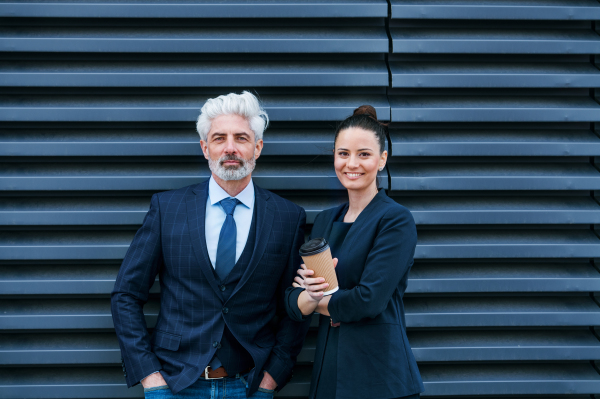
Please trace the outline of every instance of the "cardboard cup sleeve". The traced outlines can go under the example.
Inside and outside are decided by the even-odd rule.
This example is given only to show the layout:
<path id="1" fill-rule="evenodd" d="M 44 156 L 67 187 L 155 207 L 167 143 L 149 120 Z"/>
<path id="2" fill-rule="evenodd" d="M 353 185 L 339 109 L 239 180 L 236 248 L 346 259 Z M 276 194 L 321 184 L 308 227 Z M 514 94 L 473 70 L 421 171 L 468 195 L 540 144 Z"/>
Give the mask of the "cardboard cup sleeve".
<path id="1" fill-rule="evenodd" d="M 325 282 L 329 284 L 328 291 L 324 291 L 324 295 L 330 295 L 339 290 L 339 287 L 331 252 L 328 242 L 323 238 L 316 238 L 305 243 L 300 249 L 300 255 L 308 269 L 315 271 L 313 277 L 321 277 L 325 279 Z"/>

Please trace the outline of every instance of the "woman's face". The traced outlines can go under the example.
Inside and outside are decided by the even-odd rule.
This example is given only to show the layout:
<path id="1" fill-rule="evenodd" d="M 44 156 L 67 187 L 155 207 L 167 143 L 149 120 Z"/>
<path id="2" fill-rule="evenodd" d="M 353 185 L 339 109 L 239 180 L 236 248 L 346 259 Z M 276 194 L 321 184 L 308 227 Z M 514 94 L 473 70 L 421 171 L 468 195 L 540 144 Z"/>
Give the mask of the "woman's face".
<path id="1" fill-rule="evenodd" d="M 373 185 L 376 187 L 376 179 L 378 170 L 384 167 L 387 159 L 387 152 L 380 153 L 380 149 L 378 141 L 374 132 L 354 127 L 340 131 L 335 144 L 334 165 L 337 176 L 344 187 L 349 190 L 366 190 Z"/>

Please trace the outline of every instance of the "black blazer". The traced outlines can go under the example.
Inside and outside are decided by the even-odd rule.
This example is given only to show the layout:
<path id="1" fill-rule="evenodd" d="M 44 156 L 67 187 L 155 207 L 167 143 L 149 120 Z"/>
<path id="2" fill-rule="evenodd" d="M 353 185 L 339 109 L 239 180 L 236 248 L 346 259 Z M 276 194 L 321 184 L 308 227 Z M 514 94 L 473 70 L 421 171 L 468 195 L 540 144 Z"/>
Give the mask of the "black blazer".
<path id="1" fill-rule="evenodd" d="M 200 376 L 216 351 L 226 323 L 232 333 L 253 358 L 256 367 L 249 375 L 249 394 L 255 393 L 261 380 L 263 368 L 268 371 L 282 388 L 289 378 L 308 326 L 291 320 L 286 314 L 283 302 L 285 291 L 291 284 L 301 261 L 298 252 L 304 238 L 305 213 L 302 208 L 255 185 L 255 198 L 257 235 L 252 257 L 246 270 L 228 300 L 224 301 L 207 252 L 205 236 L 205 213 L 208 191 L 208 181 L 196 185 L 157 194 L 152 197 L 150 208 L 122 263 L 112 295 L 112 314 L 120 346 L 128 386 L 134 385 L 153 371 L 160 370 L 171 390 L 176 393 L 194 383 Z M 160 277 L 161 294 L 159 315 L 152 336 L 148 332 L 142 308 L 149 298 L 149 291 L 158 273 Z"/>
<path id="2" fill-rule="evenodd" d="M 337 373 L 338 378 L 336 391 L 338 398 L 360 399 L 372 397 L 375 391 L 378 398 L 397 398 L 423 392 L 424 388 L 418 368 L 407 339 L 403 299 L 417 241 L 416 229 L 413 217 L 408 210 L 391 199 L 381 190 L 358 217 L 349 231 L 338 254 L 337 272 L 340 290 L 332 295 L 328 307 L 332 320 L 340 322 Z M 323 211 L 316 217 L 311 237 L 329 237 L 333 225 L 347 204 Z M 315 381 L 322 363 L 329 319 L 322 316 L 320 326 L 310 398 L 314 397 Z M 298 320 L 297 299 L 285 302 L 290 316 Z M 298 298 L 288 288 L 287 298 Z"/>

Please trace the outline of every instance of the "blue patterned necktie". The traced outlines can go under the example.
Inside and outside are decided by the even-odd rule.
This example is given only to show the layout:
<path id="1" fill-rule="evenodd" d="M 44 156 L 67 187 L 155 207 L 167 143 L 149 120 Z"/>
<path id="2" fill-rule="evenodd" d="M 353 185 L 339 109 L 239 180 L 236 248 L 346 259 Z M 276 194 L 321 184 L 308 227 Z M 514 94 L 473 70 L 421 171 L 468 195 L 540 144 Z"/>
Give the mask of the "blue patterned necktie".
<path id="1" fill-rule="evenodd" d="M 237 230 L 235 221 L 233 215 L 235 208 L 240 202 L 237 198 L 228 198 L 220 201 L 220 203 L 227 215 L 220 232 L 218 243 L 215 270 L 221 281 L 224 281 L 235 265 Z"/>

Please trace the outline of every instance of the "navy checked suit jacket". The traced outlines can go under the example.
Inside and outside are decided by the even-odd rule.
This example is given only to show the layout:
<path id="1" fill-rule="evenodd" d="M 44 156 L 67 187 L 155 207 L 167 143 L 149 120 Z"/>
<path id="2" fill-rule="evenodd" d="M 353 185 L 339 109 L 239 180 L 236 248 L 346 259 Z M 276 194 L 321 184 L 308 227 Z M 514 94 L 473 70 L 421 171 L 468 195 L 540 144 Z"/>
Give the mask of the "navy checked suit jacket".
<path id="1" fill-rule="evenodd" d="M 257 235 L 253 254 L 248 267 L 228 300 L 223 300 L 206 248 L 204 219 L 208 192 L 208 181 L 196 185 L 153 195 L 150 208 L 122 263 L 111 298 L 113 320 L 120 345 L 127 384 L 130 388 L 152 372 L 160 370 L 172 392 L 176 393 L 189 386 L 197 380 L 214 355 L 226 324 L 239 342 L 252 355 L 255 365 L 248 378 L 248 396 L 257 390 L 265 369 L 271 374 L 281 389 L 289 379 L 309 323 L 292 321 L 285 312 L 284 297 L 286 288 L 290 286 L 301 262 L 298 251 L 304 241 L 305 213 L 302 208 L 255 185 L 255 198 Z M 149 334 L 142 310 L 157 275 L 160 281 L 160 311 L 153 334 Z"/>

